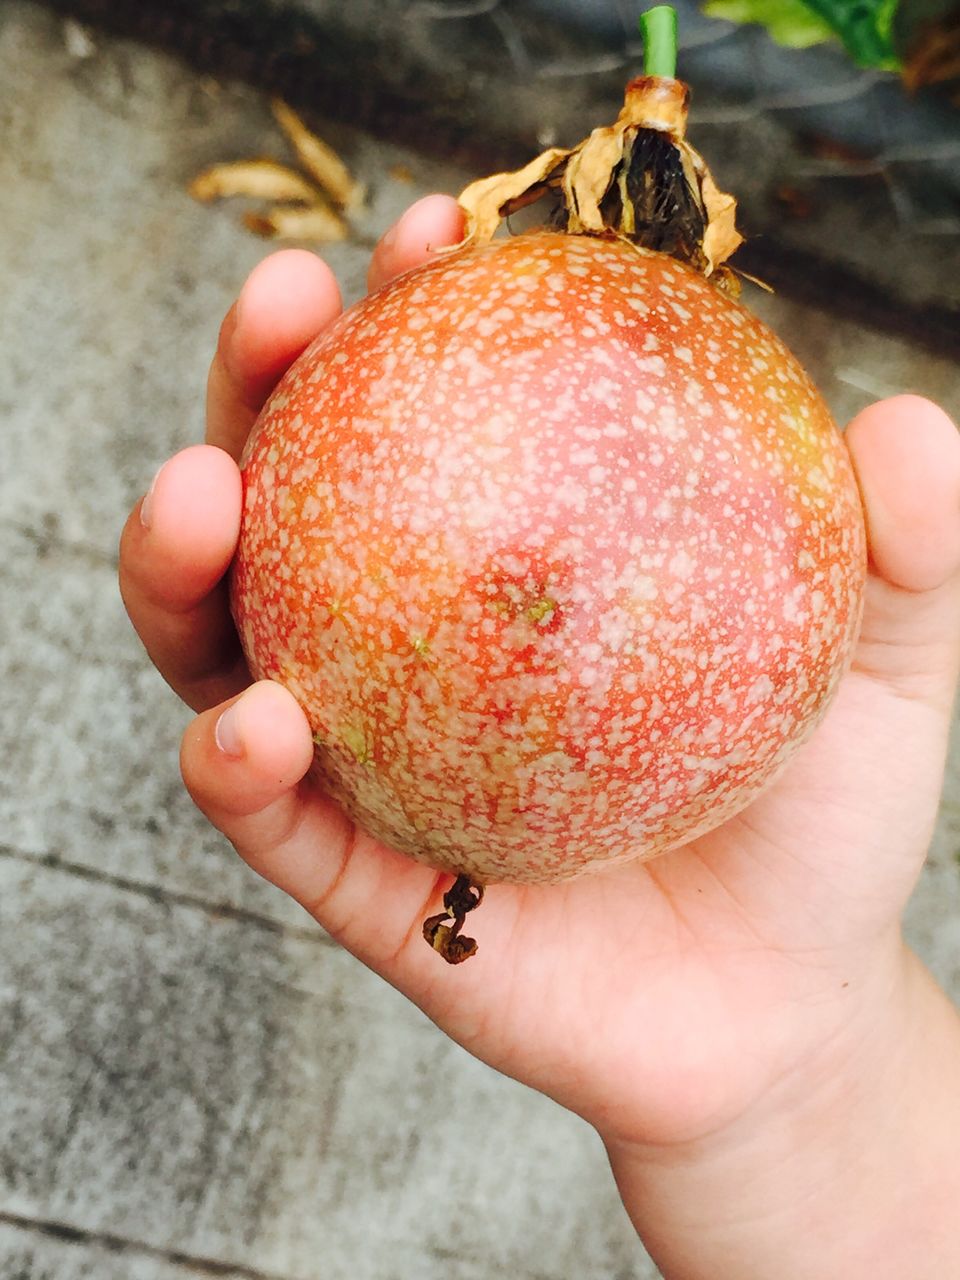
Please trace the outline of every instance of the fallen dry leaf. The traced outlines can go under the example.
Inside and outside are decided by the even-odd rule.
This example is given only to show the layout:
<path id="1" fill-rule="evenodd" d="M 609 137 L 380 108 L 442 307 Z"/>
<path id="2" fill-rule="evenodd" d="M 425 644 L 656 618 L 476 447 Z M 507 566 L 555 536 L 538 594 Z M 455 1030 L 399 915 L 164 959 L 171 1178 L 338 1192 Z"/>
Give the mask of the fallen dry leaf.
<path id="1" fill-rule="evenodd" d="M 273 99 L 272 106 L 274 116 L 293 147 L 303 168 L 323 190 L 336 206 L 346 209 L 359 207 L 364 197 L 363 187 L 352 176 L 344 163 L 332 148 L 308 129 L 299 115 L 280 99 Z"/>
<path id="2" fill-rule="evenodd" d="M 926 87 L 947 88 L 960 84 L 960 11 L 939 20 L 926 23 L 921 30 L 904 63 L 903 80 L 908 91 L 913 92 Z"/>
<path id="3" fill-rule="evenodd" d="M 342 241 L 348 233 L 347 225 L 337 212 L 323 205 L 276 205 L 265 214 L 246 213 L 243 218 L 244 225 L 255 234 L 266 239 L 279 239 L 328 243 Z"/>
<path id="4" fill-rule="evenodd" d="M 272 160 L 260 159 L 217 164 L 197 175 L 188 186 L 188 192 L 196 200 L 205 203 L 218 199 L 238 196 L 275 201 L 293 201 L 309 205 L 318 201 L 320 194 L 310 183 L 294 170 Z"/>
<path id="5" fill-rule="evenodd" d="M 364 199 L 364 190 L 334 151 L 308 129 L 299 116 L 284 102 L 276 98 L 271 104 L 277 121 L 296 152 L 299 161 L 308 177 L 289 166 L 270 159 L 254 159 L 217 164 L 197 175 L 188 185 L 188 193 L 203 204 L 218 199 L 239 196 L 270 202 L 271 207 L 264 213 L 247 212 L 242 221 L 248 230 L 264 238 L 328 243 L 343 240 L 350 229 L 338 209 L 355 208 Z"/>

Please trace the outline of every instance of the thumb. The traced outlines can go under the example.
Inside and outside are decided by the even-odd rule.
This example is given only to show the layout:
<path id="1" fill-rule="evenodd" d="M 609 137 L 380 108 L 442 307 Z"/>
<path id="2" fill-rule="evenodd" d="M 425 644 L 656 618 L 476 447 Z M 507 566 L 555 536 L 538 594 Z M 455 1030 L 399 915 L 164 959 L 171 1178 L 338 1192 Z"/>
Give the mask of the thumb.
<path id="1" fill-rule="evenodd" d="M 854 662 L 855 669 L 901 697 L 926 703 L 948 716 L 960 666 L 960 431 L 937 405 L 916 396 L 901 396 L 870 406 L 853 421 L 847 431 L 847 440 L 864 501 L 870 558 L 870 572 L 862 631 Z"/>

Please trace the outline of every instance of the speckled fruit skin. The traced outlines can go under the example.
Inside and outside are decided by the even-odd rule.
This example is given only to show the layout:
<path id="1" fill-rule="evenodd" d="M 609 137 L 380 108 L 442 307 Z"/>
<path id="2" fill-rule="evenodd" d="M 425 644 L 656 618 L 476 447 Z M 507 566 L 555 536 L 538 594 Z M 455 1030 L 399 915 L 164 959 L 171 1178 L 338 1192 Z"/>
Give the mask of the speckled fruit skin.
<path id="1" fill-rule="evenodd" d="M 613 240 L 541 232 L 447 255 L 395 281 L 346 313 L 289 371 L 261 416 L 243 458 L 244 514 L 231 588 L 234 614 L 252 673 L 285 683 L 306 710 L 316 736 L 316 777 L 364 829 L 413 858 L 486 882 L 553 882 L 617 861 L 656 855 L 729 819 L 755 796 L 820 719 L 847 661 L 860 619 L 865 566 L 863 514 L 846 449 L 825 405 L 795 359 L 764 325 L 691 269 Z"/>

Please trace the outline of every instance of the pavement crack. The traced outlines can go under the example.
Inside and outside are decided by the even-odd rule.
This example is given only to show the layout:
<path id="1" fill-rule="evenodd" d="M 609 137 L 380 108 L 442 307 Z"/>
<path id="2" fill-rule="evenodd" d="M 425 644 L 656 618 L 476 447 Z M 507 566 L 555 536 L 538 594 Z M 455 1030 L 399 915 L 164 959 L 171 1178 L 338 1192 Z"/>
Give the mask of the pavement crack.
<path id="1" fill-rule="evenodd" d="M 37 853 L 0 843 L 0 857 L 25 863 L 99 884 L 144 898 L 162 908 L 176 906 L 201 912 L 209 918 L 228 920 L 252 925 L 279 936 L 297 939 L 325 947 L 336 944 L 316 926 L 299 926 L 282 922 L 250 909 L 211 901 L 199 895 L 149 884 L 100 869 L 65 860 L 53 853 Z"/>
<path id="2" fill-rule="evenodd" d="M 70 559 L 79 559 L 94 568 L 106 568 L 116 571 L 119 563 L 118 554 L 91 543 L 72 540 L 61 535 L 54 522 L 44 518 L 43 529 L 26 522 L 4 518 L 0 522 L 0 529 L 5 529 L 29 543 L 37 559 L 48 561 Z"/>
<path id="3" fill-rule="evenodd" d="M 294 1280 L 291 1276 L 267 1271 L 240 1263 L 236 1263 L 151 1244 L 107 1231 L 93 1229 L 49 1219 L 35 1218 L 0 1209 L 0 1224 L 62 1243 L 97 1247 L 118 1255 L 137 1256 L 155 1259 L 195 1277 L 223 1277 L 227 1280 Z"/>

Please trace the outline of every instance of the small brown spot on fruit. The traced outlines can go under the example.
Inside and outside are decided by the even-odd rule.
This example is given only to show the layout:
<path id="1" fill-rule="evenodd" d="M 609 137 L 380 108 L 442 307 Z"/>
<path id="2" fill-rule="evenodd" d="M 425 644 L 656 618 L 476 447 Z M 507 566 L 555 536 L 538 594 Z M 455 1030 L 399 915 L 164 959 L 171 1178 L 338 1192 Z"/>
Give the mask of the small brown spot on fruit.
<path id="1" fill-rule="evenodd" d="M 526 609 L 526 616 L 535 624 L 539 624 L 550 618 L 556 608 L 556 602 L 548 597 L 543 597 Z"/>
<path id="2" fill-rule="evenodd" d="M 341 740 L 360 765 L 372 765 L 371 752 L 371 745 L 363 728 L 354 724 L 348 724 L 341 727 L 340 732 Z"/>

